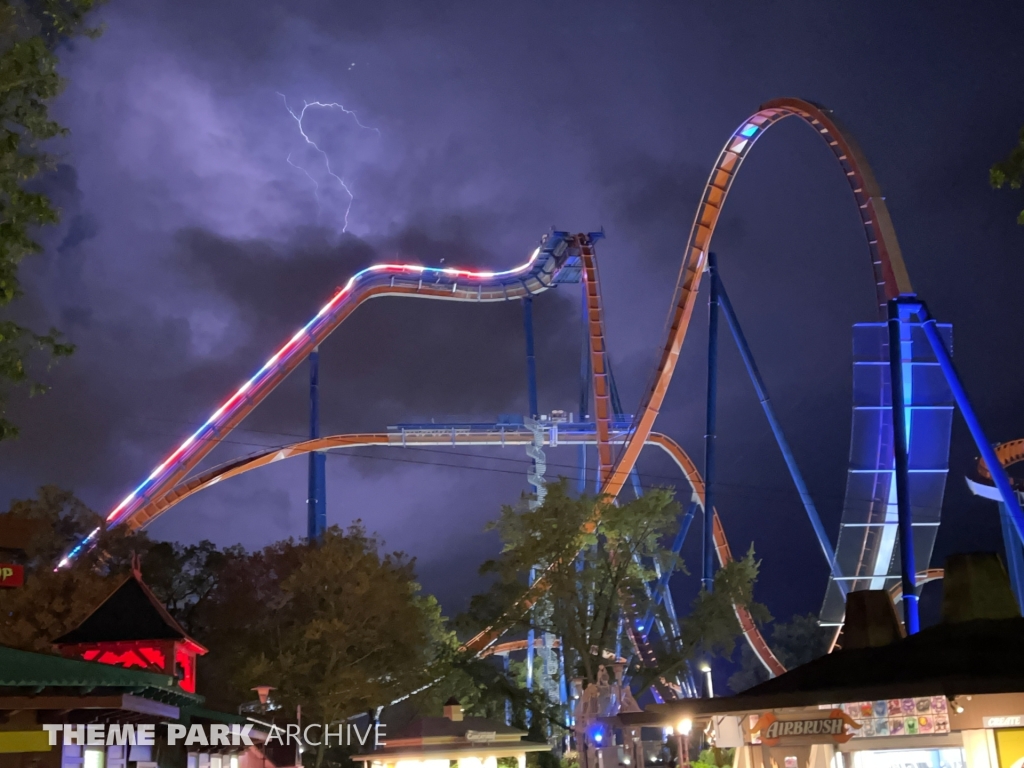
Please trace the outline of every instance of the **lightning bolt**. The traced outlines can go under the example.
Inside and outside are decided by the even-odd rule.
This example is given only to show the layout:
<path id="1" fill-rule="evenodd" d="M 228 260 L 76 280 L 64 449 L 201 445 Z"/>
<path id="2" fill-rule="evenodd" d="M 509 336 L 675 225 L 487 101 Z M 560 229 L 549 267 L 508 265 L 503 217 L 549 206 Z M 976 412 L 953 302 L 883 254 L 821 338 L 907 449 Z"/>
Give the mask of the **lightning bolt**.
<path id="1" fill-rule="evenodd" d="M 355 111 L 348 109 L 341 104 L 334 102 L 327 103 L 318 101 L 310 102 L 304 102 L 301 110 L 297 113 L 290 107 L 284 94 L 278 93 L 281 97 L 287 110 L 298 126 L 299 132 L 305 142 L 323 157 L 326 171 L 332 178 L 336 180 L 348 197 L 348 203 L 345 210 L 342 232 L 345 233 L 349 224 L 349 217 L 354 200 L 354 196 L 351 189 L 342 177 L 333 171 L 328 154 L 313 141 L 305 131 L 303 121 L 307 111 L 311 108 L 339 109 L 346 115 L 351 117 L 359 128 L 376 133 L 380 137 L 379 129 L 364 125 L 359 119 Z M 314 195 L 317 201 L 318 212 L 323 211 L 319 195 L 319 184 L 307 170 L 293 162 L 290 153 L 285 160 L 289 165 L 303 172 L 314 183 Z"/>

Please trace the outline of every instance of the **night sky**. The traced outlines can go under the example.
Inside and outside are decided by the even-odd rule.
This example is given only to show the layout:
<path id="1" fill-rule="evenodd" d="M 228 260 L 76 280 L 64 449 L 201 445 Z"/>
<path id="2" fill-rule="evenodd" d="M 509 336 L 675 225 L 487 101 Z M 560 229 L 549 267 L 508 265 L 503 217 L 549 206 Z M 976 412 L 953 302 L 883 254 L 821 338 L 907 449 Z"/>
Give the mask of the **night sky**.
<path id="1" fill-rule="evenodd" d="M 826 105 L 860 142 L 884 191 L 914 285 L 940 319 L 954 324 L 956 359 L 992 441 L 1024 437 L 1024 228 L 1014 224 L 1024 196 L 988 187 L 987 168 L 1010 150 L 1024 117 L 1023 7 L 1017 3 L 715 3 L 524 0 L 518 2 L 113 0 L 101 12 L 105 33 L 62 54 L 69 85 L 54 111 L 72 132 L 46 185 L 64 212 L 61 226 L 45 233 L 46 253 L 24 264 L 29 294 L 16 311 L 41 326 L 56 324 L 79 350 L 46 375 L 52 393 L 11 403 L 23 437 L 0 446 L 0 501 L 30 495 L 45 482 L 68 488 L 104 514 L 190 433 L 357 269 L 386 258 L 449 266 L 508 267 L 522 262 L 548 228 L 608 233 L 599 247 L 611 355 L 626 410 L 635 410 L 656 357 L 687 233 L 710 166 L 728 135 L 767 99 L 795 95 Z M 853 198 L 826 145 L 794 119 L 775 127 L 754 149 L 733 189 L 714 242 L 726 284 L 833 541 L 845 487 L 850 424 L 852 322 L 875 320 L 870 265 Z M 365 305 L 322 346 L 323 433 L 378 431 L 395 422 L 494 418 L 527 410 L 521 307 L 383 298 Z M 328 518 L 341 525 L 361 517 L 388 545 L 415 554 L 423 583 L 453 614 L 480 584 L 475 568 L 498 549 L 483 525 L 525 490 L 526 453 L 509 450 L 360 450 L 328 459 Z M 753 542 L 764 566 L 758 594 L 779 618 L 820 608 L 827 570 L 731 340 L 725 341 L 721 374 L 718 507 L 736 553 Z M 186 501 L 149 528 L 153 537 L 257 546 L 305 532 L 306 462 L 300 458 L 232 480 Z M 564 286 L 535 300 L 541 409 L 577 410 L 580 327 L 578 286 Z M 976 452 L 957 416 L 936 566 L 948 552 L 1001 547 L 995 505 L 969 496 L 962 479 Z M 706 297 L 701 296 L 668 401 L 657 424 L 702 463 Z M 308 426 L 304 366 L 215 451 L 207 465 L 304 437 Z M 350 201 L 288 113 L 316 100 L 346 107 L 308 109 L 303 125 L 354 194 Z M 639 465 L 647 485 L 682 482 L 667 460 L 646 454 Z M 551 474 L 574 474 L 575 448 L 550 450 Z M 697 570 L 699 537 L 692 536 L 683 556 Z M 680 602 L 692 597 L 693 579 L 681 583 Z"/>

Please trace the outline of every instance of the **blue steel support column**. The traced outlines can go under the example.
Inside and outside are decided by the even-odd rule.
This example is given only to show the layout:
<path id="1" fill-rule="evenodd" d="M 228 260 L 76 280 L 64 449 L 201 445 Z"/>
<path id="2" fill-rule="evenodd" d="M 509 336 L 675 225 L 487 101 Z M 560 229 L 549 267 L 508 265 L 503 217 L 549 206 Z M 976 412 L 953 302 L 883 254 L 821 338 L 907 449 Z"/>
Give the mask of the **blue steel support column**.
<path id="1" fill-rule="evenodd" d="M 506 699 L 505 704 L 505 725 L 511 725 L 512 721 L 512 704 L 511 699 Z M 507 678 L 509 676 L 510 666 L 510 653 L 503 654 L 503 670 Z"/>
<path id="2" fill-rule="evenodd" d="M 847 588 L 841 571 L 837 563 L 833 547 L 788 443 L 770 400 L 769 394 L 757 366 L 742 329 L 733 309 L 723 282 L 719 275 L 718 282 L 719 305 L 733 336 L 747 371 L 800 497 L 821 549 L 839 588 L 845 596 Z"/>
<path id="3" fill-rule="evenodd" d="M 684 543 L 697 509 L 697 502 L 691 502 L 681 522 L 680 527 L 672 546 L 672 554 L 678 555 Z M 660 578 L 656 588 L 653 592 L 655 605 L 660 604 L 667 594 L 667 588 L 672 572 L 667 570 Z M 645 616 L 641 629 L 642 634 L 646 636 L 650 631 L 654 617 L 654 610 L 652 606 Z"/>
<path id="4" fill-rule="evenodd" d="M 713 252 L 709 252 L 707 269 L 710 283 L 709 310 L 709 332 L 707 386 L 705 450 L 704 476 L 705 490 L 703 525 L 703 554 L 702 587 L 710 593 L 713 589 L 714 570 L 713 566 L 714 550 L 714 537 L 713 526 L 714 504 L 716 416 L 717 390 L 717 350 L 719 294 L 718 285 L 717 257 Z"/>
<path id="5" fill-rule="evenodd" d="M 528 396 L 529 402 L 530 416 L 533 420 L 539 417 L 539 411 L 536 378 L 536 366 L 534 350 L 534 337 L 532 311 L 532 297 L 528 296 L 523 299 L 523 317 L 526 346 Z M 535 651 L 534 647 L 535 631 L 531 626 L 527 634 L 526 663 L 526 686 L 528 690 L 532 690 L 534 674 L 534 663 Z M 531 569 L 530 578 L 530 584 L 535 581 L 535 570 Z M 527 723 L 530 719 L 530 713 L 526 712 Z"/>
<path id="6" fill-rule="evenodd" d="M 919 619 L 915 559 L 913 544 L 912 513 L 909 494 L 909 474 L 906 405 L 904 395 L 902 321 L 899 300 L 888 301 L 888 328 L 894 461 L 898 517 L 899 542 L 905 628 L 908 635 L 919 632 Z"/>
<path id="7" fill-rule="evenodd" d="M 916 310 L 922 323 L 923 329 L 977 447 L 990 472 L 996 487 L 999 491 L 1019 540 L 1024 545 L 1024 516 L 1019 499 L 1012 487 L 1006 472 L 985 435 L 955 366 L 937 328 L 936 323 L 922 302 Z"/>
<path id="8" fill-rule="evenodd" d="M 526 662 L 526 687 L 528 691 L 532 691 L 534 679 L 535 647 L 534 647 L 536 634 L 534 628 L 531 626 L 527 633 Z M 531 584 L 536 581 L 536 569 L 531 567 L 529 578 Z M 528 708 L 525 715 L 528 726 L 532 720 L 531 713 Z"/>
<path id="9" fill-rule="evenodd" d="M 326 454 L 315 451 L 309 454 L 307 513 L 307 537 L 310 542 L 320 541 L 326 529 L 326 487 L 325 472 Z M 310 439 L 320 438 L 318 380 L 319 354 L 317 346 L 309 355 L 310 390 Z"/>
<path id="10" fill-rule="evenodd" d="M 528 389 L 530 417 L 536 419 L 539 415 L 536 375 L 536 365 L 534 351 L 534 337 L 532 311 L 532 297 L 528 296 L 523 299 L 523 316 L 526 345 Z"/>
<path id="11" fill-rule="evenodd" d="M 1006 555 L 1007 569 L 1009 573 L 1011 585 L 1019 606 L 1024 606 L 1024 550 L 1014 531 L 1012 519 L 1005 504 L 1000 501 L 999 505 L 1001 527 Z"/>

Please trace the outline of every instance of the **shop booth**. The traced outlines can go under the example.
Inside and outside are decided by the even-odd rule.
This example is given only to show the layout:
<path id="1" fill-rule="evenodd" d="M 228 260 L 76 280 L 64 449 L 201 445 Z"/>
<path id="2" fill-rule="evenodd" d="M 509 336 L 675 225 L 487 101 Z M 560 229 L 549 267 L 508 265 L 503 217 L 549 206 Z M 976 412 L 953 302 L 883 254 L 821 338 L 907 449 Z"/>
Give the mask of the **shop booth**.
<path id="1" fill-rule="evenodd" d="M 620 715 L 612 725 L 625 730 L 643 726 L 686 731 L 714 746 L 735 749 L 732 768 L 1024 768 L 1024 624 L 1001 563 L 993 556 L 971 556 L 947 563 L 942 622 L 906 638 L 889 594 L 882 591 L 853 592 L 848 596 L 846 621 L 838 650 L 734 696 L 651 705 L 642 713 Z"/>

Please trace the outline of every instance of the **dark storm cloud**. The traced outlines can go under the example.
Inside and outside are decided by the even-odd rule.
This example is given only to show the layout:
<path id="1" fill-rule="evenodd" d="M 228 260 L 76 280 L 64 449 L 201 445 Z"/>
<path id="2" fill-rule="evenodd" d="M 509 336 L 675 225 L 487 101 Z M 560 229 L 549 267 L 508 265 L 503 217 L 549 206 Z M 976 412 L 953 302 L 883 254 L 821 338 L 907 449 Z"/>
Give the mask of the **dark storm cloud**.
<path id="1" fill-rule="evenodd" d="M 33 294 L 20 312 L 66 331 L 80 351 L 49 374 L 50 395 L 16 404 L 24 438 L 0 448 L 0 477 L 8 496 L 45 481 L 73 487 L 99 508 L 114 502 L 304 322 L 352 271 L 378 258 L 498 266 L 519 263 L 547 227 L 607 231 L 599 246 L 609 344 L 626 411 L 636 408 L 656 356 L 685 241 L 706 176 L 725 138 L 765 99 L 796 94 L 828 105 L 860 141 L 885 192 L 914 283 L 941 317 L 956 324 L 957 358 L 994 441 L 1021 436 L 1024 371 L 1008 340 L 1022 336 L 1023 230 L 1012 223 L 1020 198 L 986 188 L 985 168 L 1011 145 L 1024 113 L 1024 75 L 1017 55 L 1021 9 L 1004 2 L 921 9 L 873 1 L 823 10 L 820 3 L 725 6 L 674 3 L 276 2 L 180 0 L 104 6 L 107 33 L 64 57 L 71 84 L 56 110 L 73 131 L 53 187 L 65 212 L 63 227 L 47 235 L 47 256 L 25 263 Z M 813 130 L 788 120 L 758 142 L 734 187 L 715 240 L 725 280 L 796 453 L 831 531 L 841 507 L 849 433 L 850 323 L 874 318 L 864 236 L 841 172 Z M 324 430 L 375 429 L 405 419 L 479 417 L 525 410 L 521 317 L 518 305 L 470 306 L 411 300 L 376 300 L 361 308 L 322 348 Z M 525 487 L 520 464 L 472 456 L 375 452 L 329 461 L 331 521 L 367 516 L 396 544 L 421 555 L 433 587 L 458 597 L 471 568 L 447 577 L 454 554 L 494 545 L 477 534 L 484 521 Z M 735 551 L 754 539 L 764 560 L 762 587 L 777 615 L 816 608 L 826 572 L 737 357 L 725 340 L 722 362 L 720 499 Z M 286 462 L 191 498 L 154 528 L 161 536 L 259 542 L 303 530 L 304 465 Z M 536 301 L 542 408 L 575 409 L 580 296 L 570 287 Z M 700 463 L 707 310 L 702 296 L 658 428 L 677 437 Z M 999 544 L 993 507 L 965 496 L 961 476 L 975 451 L 959 425 L 954 430 L 948 503 L 937 551 Z M 211 461 L 305 435 L 305 373 L 300 367 Z M 308 124 L 354 192 L 348 238 L 340 235 L 346 198 L 302 139 L 279 94 L 294 106 L 313 99 L 343 103 L 380 134 L 366 134 L 340 112 L 318 114 Z M 676 482 L 674 468 L 646 455 L 640 467 L 652 482 Z M 323 195 L 318 207 L 312 183 L 289 159 L 316 177 Z"/>
<path id="2" fill-rule="evenodd" d="M 522 312 L 519 302 L 477 305 L 455 302 L 382 298 L 368 302 L 321 348 L 322 390 L 325 398 L 324 419 L 333 431 L 379 430 L 395 421 L 449 416 L 495 419 L 499 413 L 523 411 L 525 374 Z M 261 243 L 230 243 L 206 233 L 190 232 L 183 236 L 176 258 L 198 287 L 213 291 L 236 312 L 238 323 L 254 341 L 235 352 L 235 359 L 257 360 L 269 355 L 268 340 L 286 339 L 358 269 L 397 256 L 412 263 L 493 264 L 501 261 L 479 244 L 467 240 L 443 241 L 417 229 L 403 232 L 375 249 L 350 237 L 338 245 L 312 242 L 293 248 L 288 255 Z M 547 395 L 564 395 L 552 383 L 571 380 L 578 368 L 578 308 L 552 291 L 537 300 L 538 350 Z M 256 421 L 268 428 L 281 425 L 272 408 L 262 409 Z M 302 403 L 303 376 L 299 372 L 288 386 L 294 402 Z"/>
<path id="3" fill-rule="evenodd" d="M 21 406 L 26 437 L 0 448 L 11 453 L 8 466 L 42 476 L 61 473 L 72 486 L 125 482 L 141 474 L 206 415 L 318 310 L 354 272 L 385 257 L 368 244 L 350 236 L 335 244 L 312 232 L 293 243 L 238 242 L 197 230 L 180 233 L 170 261 L 193 288 L 228 316 L 227 349 L 197 350 L 195 329 L 186 319 L 162 319 L 137 312 L 132 319 L 89 324 L 73 335 L 87 337 L 76 357 L 52 371 L 52 394 Z M 383 298 L 371 301 L 340 327 L 321 349 L 324 432 L 382 431 L 389 423 L 450 415 L 485 420 L 524 409 L 522 317 L 519 303 L 474 305 L 450 302 Z M 306 430 L 304 368 L 300 368 L 218 451 L 222 459 L 256 448 L 301 440 Z M 572 378 L 578 367 L 577 307 L 551 292 L 537 300 L 537 323 L 542 330 L 537 351 L 546 380 L 545 394 L 557 395 L 552 383 Z M 487 249 L 466 240 L 443 243 L 417 230 L 401 233 L 384 250 L 400 249 L 403 258 L 417 263 L 443 257 L 455 264 L 482 255 Z M 106 369 L 110 359 L 125 360 L 132 381 L 117 381 Z M 379 471 L 387 468 L 371 462 L 366 468 Z"/>

